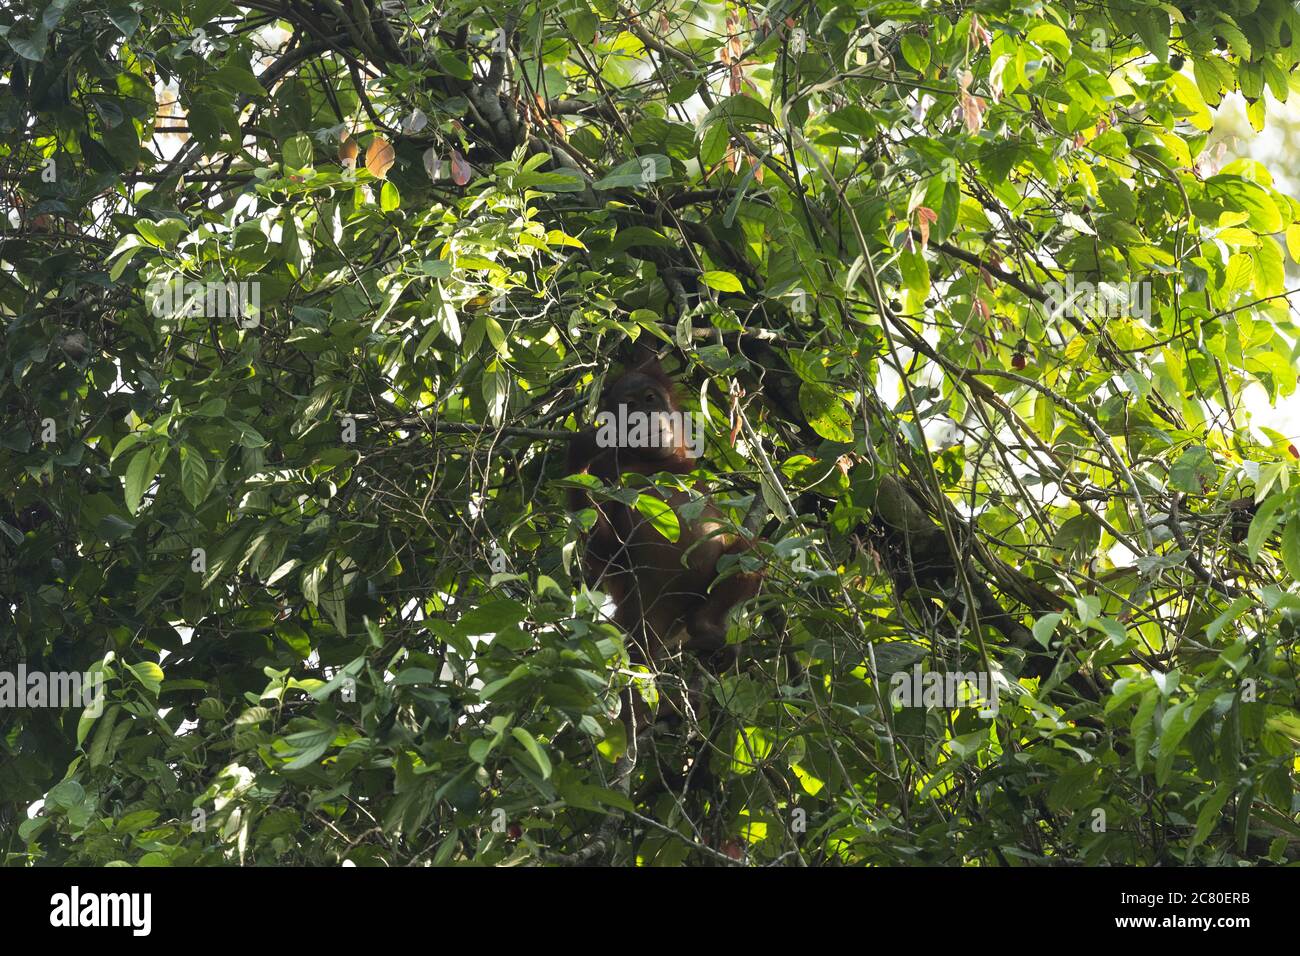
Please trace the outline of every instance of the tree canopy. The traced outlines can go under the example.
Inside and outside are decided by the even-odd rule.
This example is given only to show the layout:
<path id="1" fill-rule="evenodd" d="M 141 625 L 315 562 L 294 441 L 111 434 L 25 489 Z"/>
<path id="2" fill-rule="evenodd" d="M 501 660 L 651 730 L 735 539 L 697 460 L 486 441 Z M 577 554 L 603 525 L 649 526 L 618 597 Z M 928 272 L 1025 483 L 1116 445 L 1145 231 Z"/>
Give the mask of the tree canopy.
<path id="1" fill-rule="evenodd" d="M 1240 93 L 1256 131 L 1295 88 L 1300 14 L 1283 0 L 1061 2 L 531 0 L 484 6 L 465 0 L 49 0 L 0 10 L 0 670 L 81 671 L 103 677 L 103 709 L 0 707 L 0 848 L 8 865 L 607 863 L 735 865 L 1295 862 L 1300 517 L 1296 438 L 1252 423 L 1252 390 L 1273 402 L 1296 391 L 1297 330 L 1286 294 L 1300 254 L 1300 206 L 1259 162 L 1215 149 L 1216 107 Z M 642 674 L 579 569 L 590 512 L 566 512 L 566 449 L 633 341 L 655 345 L 709 434 L 699 473 L 730 522 L 762 536 L 738 567 L 763 570 L 763 590 L 732 622 L 737 662 L 717 673 L 689 655 Z M 617 710 L 629 681 L 664 700 L 686 687 L 687 716 L 629 742 Z M 951 674 L 989 680 L 997 710 L 897 695 Z M 650 494 L 609 488 L 651 518 L 676 531 Z"/>

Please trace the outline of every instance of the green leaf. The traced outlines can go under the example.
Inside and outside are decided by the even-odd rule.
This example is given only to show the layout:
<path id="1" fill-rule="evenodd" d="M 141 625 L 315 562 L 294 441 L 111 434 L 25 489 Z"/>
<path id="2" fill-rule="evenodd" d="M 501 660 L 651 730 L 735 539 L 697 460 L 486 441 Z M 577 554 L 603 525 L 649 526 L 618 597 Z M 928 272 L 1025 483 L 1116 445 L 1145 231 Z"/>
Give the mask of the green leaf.
<path id="1" fill-rule="evenodd" d="M 51 806 L 65 811 L 81 803 L 85 798 L 85 789 L 78 781 L 69 779 L 61 782 L 49 790 L 46 796 L 46 803 Z"/>
<path id="2" fill-rule="evenodd" d="M 48 30 L 54 30 L 62 20 L 65 13 L 73 4 L 75 0 L 50 0 L 42 15 L 42 25 Z"/>
<path id="3" fill-rule="evenodd" d="M 1300 223 L 1293 223 L 1286 228 L 1285 237 L 1286 248 L 1293 261 L 1300 263 Z"/>
<path id="4" fill-rule="evenodd" d="M 552 765 L 546 754 L 532 734 L 520 727 L 513 727 L 511 732 L 514 737 L 527 751 L 537 766 L 543 779 L 548 779 L 552 771 Z"/>
<path id="5" fill-rule="evenodd" d="M 283 769 L 287 771 L 308 769 L 316 764 L 333 742 L 337 732 L 330 728 L 323 728 L 291 734 L 284 738 L 284 742 L 290 746 L 288 753 L 295 755 L 294 759 L 285 764 Z"/>
<path id="6" fill-rule="evenodd" d="M 298 134 L 286 141 L 282 150 L 284 162 L 287 167 L 293 169 L 302 169 L 312 166 L 314 153 L 310 137 L 305 134 Z"/>
<path id="7" fill-rule="evenodd" d="M 129 6 L 121 5 L 110 8 L 107 13 L 110 20 L 126 38 L 130 38 L 140 26 L 140 15 Z"/>
<path id="8" fill-rule="evenodd" d="M 917 34 L 909 33 L 903 36 L 901 43 L 901 51 L 906 62 L 919 73 L 924 74 L 931 61 L 931 53 L 929 43 Z"/>
<path id="9" fill-rule="evenodd" d="M 1157 783 L 1163 785 L 1167 782 L 1182 741 L 1204 714 L 1214 703 L 1216 694 L 1204 694 L 1193 703 L 1187 702 L 1173 705 L 1165 713 L 1161 722 L 1162 726 L 1156 772 Z"/>
<path id="10" fill-rule="evenodd" d="M 648 154 L 621 164 L 604 177 L 593 184 L 593 189 L 606 190 L 623 187 L 642 187 L 671 178 L 671 162 L 667 156 L 660 154 Z"/>
<path id="11" fill-rule="evenodd" d="M 775 125 L 775 119 L 769 109 L 759 101 L 743 94 L 731 96 L 718 103 L 706 113 L 699 123 L 699 127 L 703 129 L 714 123 L 724 119 L 740 127 L 748 127 L 765 125 L 770 126 Z"/>
<path id="12" fill-rule="evenodd" d="M 805 381 L 801 386 L 799 393 L 799 402 L 809 424 L 818 435 L 829 440 L 845 443 L 853 442 L 853 421 L 844 403 L 834 391 Z"/>
<path id="13" fill-rule="evenodd" d="M 500 369 L 493 368 L 484 373 L 481 384 L 482 394 L 487 406 L 487 412 L 490 422 L 498 425 L 503 422 L 509 401 L 510 387 L 510 376 L 508 372 Z"/>
<path id="14" fill-rule="evenodd" d="M 1132 19 L 1148 50 L 1162 62 L 1168 62 L 1168 41 L 1170 29 L 1170 16 L 1167 11 L 1156 6 L 1149 6 L 1133 12 Z"/>
<path id="15" fill-rule="evenodd" d="M 899 254 L 899 266 L 905 287 L 917 297 L 923 299 L 929 295 L 930 289 L 930 275 L 928 266 L 918 244 L 912 251 L 904 250 Z"/>
<path id="16" fill-rule="evenodd" d="M 181 468 L 180 481 L 182 492 L 193 508 L 198 508 L 203 501 L 209 478 L 207 464 L 201 454 L 188 445 L 180 446 L 180 462 Z"/>
<path id="17" fill-rule="evenodd" d="M 738 293 L 743 292 L 743 287 L 740 281 L 734 274 L 724 271 L 706 271 L 701 274 L 700 281 L 710 288 L 724 292 L 733 292 Z"/>
<path id="18" fill-rule="evenodd" d="M 391 212 L 397 210 L 400 206 L 400 195 L 397 187 L 391 180 L 385 180 L 381 189 L 380 196 L 380 207 L 383 212 Z"/>
<path id="19" fill-rule="evenodd" d="M 76 735 L 76 743 L 78 747 L 81 747 L 89 731 L 100 718 L 101 714 L 96 712 L 91 708 L 86 708 L 80 717 L 78 723 Z"/>
<path id="20" fill-rule="evenodd" d="M 1300 513 L 1295 513 L 1289 518 L 1282 534 L 1281 541 L 1280 553 L 1284 566 L 1293 579 L 1300 581 Z"/>
<path id="21" fill-rule="evenodd" d="M 1209 451 L 1204 446 L 1196 445 L 1188 449 L 1177 461 L 1171 469 L 1169 482 L 1171 486 L 1179 490 L 1196 494 L 1205 493 L 1213 484 L 1216 477 L 1216 469 Z"/>
<path id="22" fill-rule="evenodd" d="M 516 629 L 518 624 L 528 617 L 528 607 L 518 601 L 503 596 L 484 602 L 464 613 L 459 622 L 461 628 L 469 634 L 500 634 L 505 631 Z"/>
<path id="23" fill-rule="evenodd" d="M 1197 817 L 1196 829 L 1188 846 L 1189 850 L 1203 843 L 1210 835 L 1214 828 L 1220 821 L 1223 809 L 1232 795 L 1232 788 L 1226 784 L 1220 783 L 1212 792 L 1210 796 L 1203 805 Z"/>
<path id="24" fill-rule="evenodd" d="M 149 661 L 143 661 L 136 664 L 126 664 L 127 669 L 156 697 L 159 693 L 164 676 L 164 672 L 157 663 Z"/>
<path id="25" fill-rule="evenodd" d="M 137 431 L 128 433 L 115 445 L 110 455 L 109 462 L 110 466 L 125 452 L 129 450 L 146 438 L 146 433 Z"/>
<path id="26" fill-rule="evenodd" d="M 166 451 L 166 447 L 158 448 L 148 447 L 136 453 L 128 466 L 125 478 L 125 502 L 128 512 L 133 515 L 137 514 L 144 495 L 153 483 L 157 475 Z"/>
<path id="27" fill-rule="evenodd" d="M 1255 604 L 1253 599 L 1244 595 L 1235 599 L 1206 629 L 1206 636 L 1209 641 L 1214 642 L 1223 628 L 1234 621 L 1243 613 Z"/>
<path id="28" fill-rule="evenodd" d="M 657 532 L 670 541 L 676 542 L 680 535 L 680 525 L 677 515 L 667 503 L 654 495 L 642 493 L 638 496 L 633 506 L 646 518 Z"/>
<path id="29" fill-rule="evenodd" d="M 470 81 L 474 79 L 472 70 L 466 59 L 460 56 L 438 48 L 433 55 L 438 66 L 444 74 L 463 81 Z"/>
<path id="30" fill-rule="evenodd" d="M 747 165 L 746 170 L 724 215 L 723 225 L 728 228 L 732 226 L 745 195 L 755 178 L 756 171 L 760 168 L 759 164 L 752 163 Z M 739 286 L 739 280 L 736 281 Z"/>
<path id="31" fill-rule="evenodd" d="M 586 187 L 586 181 L 578 170 L 560 169 L 552 172 L 534 172 L 522 173 L 515 177 L 515 186 L 519 188 L 539 190 L 545 192 L 559 193 L 582 192 Z"/>
<path id="32" fill-rule="evenodd" d="M 1206 179 L 1207 194 L 1222 201 L 1228 208 L 1245 212 L 1248 217 L 1247 221 L 1250 228 L 1258 234 L 1271 235 L 1283 230 L 1285 225 L 1276 205 L 1266 190 L 1235 175 L 1220 174 Z"/>
<path id="33" fill-rule="evenodd" d="M 834 128 L 853 135 L 866 138 L 875 136 L 878 131 L 878 125 L 868 111 L 861 107 L 853 105 L 849 105 L 828 114 L 824 118 L 826 123 Z"/>
<path id="34" fill-rule="evenodd" d="M 114 262 L 109 271 L 109 279 L 115 282 L 120 278 L 132 258 L 139 252 L 147 248 L 140 235 L 130 234 L 121 239 L 108 258 Z"/>
<path id="35" fill-rule="evenodd" d="M 1051 639 L 1056 627 L 1062 619 L 1064 615 L 1060 613 L 1050 613 L 1036 620 L 1032 628 L 1032 633 L 1036 641 L 1046 649 L 1050 647 Z"/>
<path id="36" fill-rule="evenodd" d="M 1141 773 L 1148 757 L 1150 748 L 1155 736 L 1154 714 L 1161 695 L 1157 688 L 1150 688 L 1143 696 L 1131 726 L 1131 731 L 1134 741 L 1134 754 L 1137 772 Z"/>
<path id="37" fill-rule="evenodd" d="M 239 93 L 254 97 L 267 97 L 267 91 L 252 73 L 243 67 L 233 63 L 229 63 L 212 74 L 212 79 L 220 85 Z"/>
<path id="38" fill-rule="evenodd" d="M 1028 33 L 1027 37 L 1030 42 L 1050 52 L 1059 60 L 1064 61 L 1069 59 L 1072 47 L 1071 41 L 1067 33 L 1059 26 L 1053 23 L 1043 23 L 1033 27 Z"/>
<path id="39" fill-rule="evenodd" d="M 8 33 L 6 37 L 7 44 L 21 57 L 36 62 L 42 62 L 48 39 L 48 30 L 42 21 L 36 24 L 29 35 L 16 34 L 12 32 Z"/>
<path id="40" fill-rule="evenodd" d="M 730 136 L 730 132 L 725 124 L 715 124 L 705 128 L 702 138 L 699 152 L 700 162 L 703 167 L 708 168 L 715 165 L 723 159 Z"/>
<path id="41" fill-rule="evenodd" d="M 1251 563 L 1257 562 L 1264 543 L 1274 530 L 1280 512 L 1287 502 L 1287 496 L 1283 493 L 1279 492 L 1271 495 L 1259 505 L 1251 521 L 1247 535 L 1247 550 Z"/>
<path id="42" fill-rule="evenodd" d="M 1228 294 L 1247 290 L 1251 287 L 1254 277 L 1254 263 L 1251 257 L 1244 253 L 1237 253 L 1230 258 L 1226 272 L 1224 291 Z"/>
<path id="43" fill-rule="evenodd" d="M 112 759 L 113 754 L 110 748 L 113 742 L 115 729 L 117 720 L 122 710 L 120 706 L 114 705 L 108 709 L 98 727 L 88 755 L 89 763 L 92 768 L 100 767 Z"/>
<path id="44" fill-rule="evenodd" d="M 18 827 L 18 836 L 25 842 L 32 842 L 47 828 L 51 825 L 51 818 L 47 816 L 38 816 L 23 820 Z"/>

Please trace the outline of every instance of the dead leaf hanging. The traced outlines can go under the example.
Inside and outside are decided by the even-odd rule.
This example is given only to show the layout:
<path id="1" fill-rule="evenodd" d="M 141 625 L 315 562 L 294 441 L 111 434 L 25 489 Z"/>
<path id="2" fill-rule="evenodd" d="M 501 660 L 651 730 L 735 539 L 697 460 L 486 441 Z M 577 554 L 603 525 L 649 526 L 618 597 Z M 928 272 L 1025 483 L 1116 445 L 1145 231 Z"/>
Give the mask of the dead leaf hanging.
<path id="1" fill-rule="evenodd" d="M 973 81 L 973 75 L 970 70 L 965 70 L 959 78 L 959 98 L 963 120 L 968 131 L 972 133 L 978 133 L 982 127 L 982 117 L 986 107 L 986 101 L 981 97 L 975 96 L 968 91 Z"/>
<path id="2" fill-rule="evenodd" d="M 451 175 L 453 182 L 457 185 L 462 186 L 468 183 L 471 177 L 471 170 L 470 165 L 458 150 L 453 149 L 451 152 Z"/>
<path id="3" fill-rule="evenodd" d="M 379 179 L 386 179 L 387 172 L 395 162 L 395 150 L 382 136 L 376 135 L 372 140 L 367 150 L 366 157 L 366 168 L 374 176 Z"/>
<path id="4" fill-rule="evenodd" d="M 417 134 L 427 125 L 428 119 L 426 114 L 418 108 L 413 108 L 411 113 L 404 118 L 402 122 L 403 132 L 410 134 Z"/>
<path id="5" fill-rule="evenodd" d="M 437 155 L 436 147 L 431 147 L 424 152 L 422 159 L 423 165 L 427 174 L 431 180 L 436 181 L 441 177 L 441 161 Z"/>
<path id="6" fill-rule="evenodd" d="M 339 160 L 345 166 L 351 168 L 355 168 L 356 163 L 359 150 L 357 143 L 353 138 L 347 137 L 341 143 L 339 149 Z"/>

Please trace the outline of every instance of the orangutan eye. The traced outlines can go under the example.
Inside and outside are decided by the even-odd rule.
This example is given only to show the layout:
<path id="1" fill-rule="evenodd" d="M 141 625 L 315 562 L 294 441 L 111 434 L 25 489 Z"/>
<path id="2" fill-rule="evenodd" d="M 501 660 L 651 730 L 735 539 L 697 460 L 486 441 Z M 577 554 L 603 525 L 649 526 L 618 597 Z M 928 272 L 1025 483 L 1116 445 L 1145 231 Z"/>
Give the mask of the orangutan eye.
<path id="1" fill-rule="evenodd" d="M 648 391 L 645 396 L 645 402 L 652 404 L 655 399 L 655 393 L 652 391 Z"/>

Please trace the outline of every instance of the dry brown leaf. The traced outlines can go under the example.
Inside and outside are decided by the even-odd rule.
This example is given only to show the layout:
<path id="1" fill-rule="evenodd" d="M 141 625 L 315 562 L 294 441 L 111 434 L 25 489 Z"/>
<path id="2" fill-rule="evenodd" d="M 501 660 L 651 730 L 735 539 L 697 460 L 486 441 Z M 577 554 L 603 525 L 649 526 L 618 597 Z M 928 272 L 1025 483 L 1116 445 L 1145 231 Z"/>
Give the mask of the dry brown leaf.
<path id="1" fill-rule="evenodd" d="M 372 140 L 367 150 L 365 163 L 368 171 L 378 179 L 386 179 L 387 172 L 393 165 L 395 161 L 395 152 L 393 146 L 380 135 L 375 135 Z"/>
<path id="2" fill-rule="evenodd" d="M 338 153 L 340 162 L 344 165 L 351 168 L 355 167 L 359 150 L 358 146 L 355 140 L 349 137 L 341 142 Z"/>
<path id="3" fill-rule="evenodd" d="M 917 228 L 921 237 L 921 248 L 924 253 L 928 245 L 931 224 L 937 221 L 937 215 L 930 207 L 920 206 L 915 210 L 917 218 Z"/>
<path id="4" fill-rule="evenodd" d="M 974 96 L 968 91 L 973 79 L 973 74 L 967 69 L 959 79 L 959 96 L 964 123 L 968 131 L 972 133 L 978 133 L 982 126 L 982 117 L 987 103 L 982 97 Z"/>
<path id="5" fill-rule="evenodd" d="M 453 182 L 457 185 L 462 186 L 466 185 L 469 181 L 471 177 L 471 166 L 458 150 L 453 149 L 451 152 L 451 174 Z"/>

